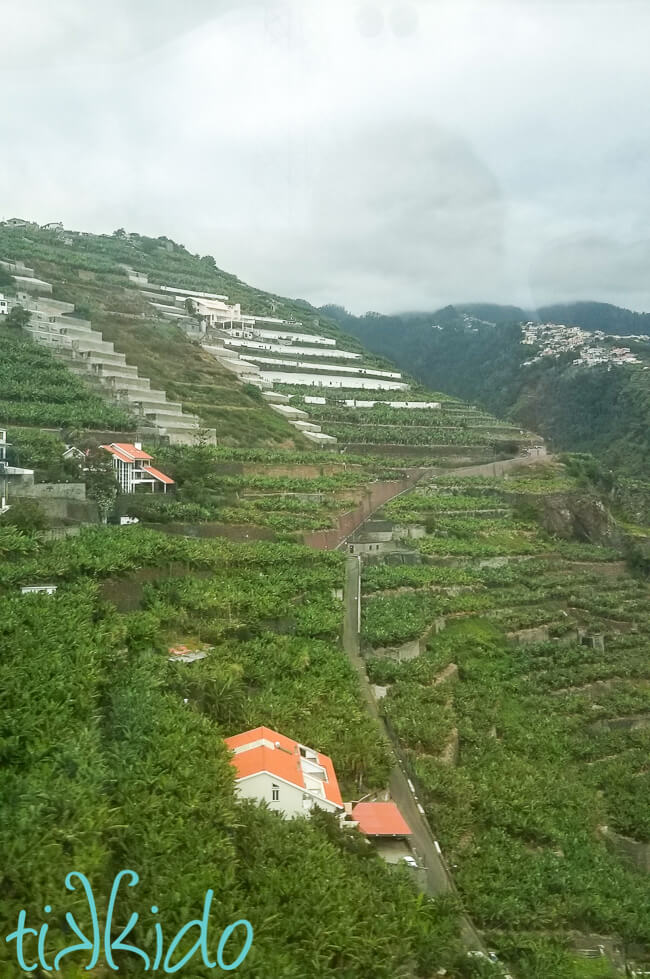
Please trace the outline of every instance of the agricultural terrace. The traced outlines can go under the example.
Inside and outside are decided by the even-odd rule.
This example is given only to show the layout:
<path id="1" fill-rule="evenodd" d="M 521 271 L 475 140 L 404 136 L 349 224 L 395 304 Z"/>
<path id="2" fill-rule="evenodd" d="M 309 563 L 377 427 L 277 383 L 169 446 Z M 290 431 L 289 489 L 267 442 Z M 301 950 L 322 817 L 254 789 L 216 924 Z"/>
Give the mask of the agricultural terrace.
<path id="1" fill-rule="evenodd" d="M 378 452 L 383 445 L 428 448 L 435 453 L 436 448 L 452 446 L 487 447 L 498 454 L 511 455 L 521 446 L 537 442 L 538 438 L 515 425 L 502 422 L 475 407 L 428 393 L 369 391 L 323 391 L 314 388 L 314 393 L 279 385 L 280 390 L 291 393 L 291 404 L 307 412 L 310 420 L 320 425 L 325 433 L 336 437 L 339 443 L 352 446 L 359 445 L 375 446 Z M 439 407 L 414 407 L 418 402 Z M 368 407 L 363 402 L 377 402 Z"/>
<path id="2" fill-rule="evenodd" d="M 422 901 L 406 871 L 393 872 L 355 836 L 342 836 L 334 820 L 317 814 L 310 820 L 285 821 L 269 810 L 235 802 L 232 770 L 222 738 L 262 723 L 331 754 L 345 794 L 355 798 L 387 782 L 387 753 L 361 699 L 356 676 L 338 646 L 342 604 L 333 594 L 343 583 L 342 556 L 289 545 L 203 542 L 132 528 L 84 530 L 79 537 L 45 544 L 10 527 L 0 530 L 0 634 L 2 650 L 3 786 L 0 807 L 5 862 L 0 921 L 15 921 L 16 908 L 26 908 L 28 920 L 36 920 L 71 868 L 84 869 L 96 893 L 108 894 L 116 870 L 126 866 L 138 871 L 142 884 L 121 898 L 125 916 L 156 903 L 172 935 L 195 914 L 209 888 L 214 889 L 213 920 L 226 923 L 245 915 L 253 924 L 256 939 L 241 975 L 303 977 L 427 975 L 461 958 L 453 903 Z M 205 659 L 191 663 L 170 662 L 168 648 L 179 643 L 207 652 Z M 19 595 L 18 585 L 46 580 L 59 586 L 55 596 Z M 1 943 L 2 975 L 17 976 L 11 948 Z M 84 921 L 84 898 L 77 892 L 67 897 L 66 908 Z M 145 915 L 131 938 L 147 948 L 150 924 Z M 142 965 L 128 955 L 119 962 L 125 976 L 141 975 Z M 280 901 L 294 909 L 286 921 L 276 913 Z M 196 963 L 192 974 L 207 979 L 212 972 Z M 56 951 L 56 933 L 47 950 Z"/>
<path id="3" fill-rule="evenodd" d="M 85 429 L 104 431 L 133 431 L 135 424 L 134 417 L 121 408 L 111 405 L 97 395 L 63 364 L 19 329 L 0 325 L 0 425 L 14 424 L 29 427 L 43 427 Z"/>
<path id="4" fill-rule="evenodd" d="M 340 514 L 355 507 L 373 482 L 379 481 L 395 481 L 405 478 L 404 470 L 388 466 L 386 461 L 363 457 L 356 461 L 322 452 L 293 453 L 270 450 L 230 450 L 205 446 L 162 446 L 155 449 L 157 462 L 177 481 L 174 495 L 129 495 L 120 497 L 118 504 L 119 512 L 152 523 L 212 523 L 263 529 L 277 537 L 291 539 L 301 532 L 333 528 Z"/>
<path id="5" fill-rule="evenodd" d="M 505 479 L 441 477 L 385 506 L 383 513 L 403 536 L 418 527 L 422 537 L 401 539 L 412 550 L 413 564 L 366 563 L 363 568 L 362 637 L 371 681 L 386 688 L 381 707 L 407 756 L 410 775 L 442 846 L 470 915 L 515 974 L 543 979 L 569 979 L 587 974 L 570 947 L 594 947 L 593 935 L 611 935 L 624 946 L 632 942 L 650 950 L 650 774 L 647 763 L 650 746 L 650 590 L 647 581 L 631 577 L 615 547 L 552 537 L 540 523 L 555 500 L 570 508 L 577 484 L 562 466 L 538 466 Z"/>

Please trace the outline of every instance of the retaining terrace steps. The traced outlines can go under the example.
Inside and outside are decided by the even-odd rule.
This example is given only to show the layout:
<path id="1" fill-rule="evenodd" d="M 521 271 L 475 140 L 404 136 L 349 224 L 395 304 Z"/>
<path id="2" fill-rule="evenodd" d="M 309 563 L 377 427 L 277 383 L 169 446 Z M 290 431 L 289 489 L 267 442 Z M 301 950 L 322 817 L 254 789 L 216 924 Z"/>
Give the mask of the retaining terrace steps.
<path id="1" fill-rule="evenodd" d="M 165 391 L 152 389 L 150 379 L 139 376 L 138 368 L 127 363 L 124 354 L 115 350 L 113 342 L 105 341 L 101 332 L 93 329 L 89 321 L 62 314 L 72 312 L 74 308 L 71 304 L 48 299 L 44 300 L 21 295 L 17 301 L 31 312 L 32 318 L 27 330 L 35 341 L 49 347 L 55 355 L 65 359 L 73 373 L 99 384 L 112 398 L 128 408 L 134 408 L 136 412 L 154 426 L 173 443 L 191 444 L 202 425 L 199 416 L 183 411 L 181 403 L 168 401 Z M 216 441 L 216 431 L 208 430 L 208 441 Z"/>

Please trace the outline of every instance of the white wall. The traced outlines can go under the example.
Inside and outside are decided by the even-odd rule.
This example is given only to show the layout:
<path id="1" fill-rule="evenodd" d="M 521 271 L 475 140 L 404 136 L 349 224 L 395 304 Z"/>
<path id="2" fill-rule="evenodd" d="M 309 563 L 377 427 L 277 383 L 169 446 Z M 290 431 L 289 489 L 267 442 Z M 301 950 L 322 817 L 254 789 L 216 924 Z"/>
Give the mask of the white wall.
<path id="1" fill-rule="evenodd" d="M 301 346 L 271 342 L 266 342 L 244 339 L 224 339 L 224 346 L 241 347 L 267 351 L 278 354 L 291 354 L 297 356 L 309 356 L 325 358 L 336 358 L 352 360 L 361 360 L 361 354 L 334 348 L 324 348 Z"/>
<path id="2" fill-rule="evenodd" d="M 365 376 L 354 375 L 346 376 L 330 374 L 329 375 L 304 372 L 275 371 L 261 370 L 261 376 L 272 382 L 286 384 L 312 386 L 310 387 L 367 389 L 371 390 L 407 390 L 408 384 Z"/>
<path id="3" fill-rule="evenodd" d="M 266 802 L 272 810 L 284 813 L 289 818 L 307 815 L 310 810 L 303 808 L 303 790 L 276 779 L 266 773 L 260 773 L 236 783 L 236 791 L 242 797 Z M 337 807 L 326 800 L 314 800 L 314 804 L 329 811 L 337 811 Z M 279 800 L 275 803 L 272 798 L 272 788 L 274 784 L 279 785 Z"/>

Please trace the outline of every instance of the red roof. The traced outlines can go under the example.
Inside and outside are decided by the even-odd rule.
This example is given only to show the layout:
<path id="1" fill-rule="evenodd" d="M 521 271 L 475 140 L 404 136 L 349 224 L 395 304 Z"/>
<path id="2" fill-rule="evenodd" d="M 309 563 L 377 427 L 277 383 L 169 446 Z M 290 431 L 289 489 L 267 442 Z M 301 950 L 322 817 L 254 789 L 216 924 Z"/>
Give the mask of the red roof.
<path id="1" fill-rule="evenodd" d="M 158 470 L 151 466 L 143 466 L 144 471 L 148 473 L 160 481 L 168 485 L 174 484 L 174 480 Z"/>
<path id="2" fill-rule="evenodd" d="M 361 802 L 354 807 L 351 814 L 353 820 L 359 823 L 359 831 L 369 836 L 408 836 L 413 832 L 403 818 L 395 802 Z"/>
<path id="3" fill-rule="evenodd" d="M 230 750 L 235 752 L 232 762 L 237 772 L 237 780 L 242 779 L 260 772 L 266 772 L 306 791 L 311 791 L 306 785 L 301 763 L 300 744 L 281 734 L 265 727 L 259 727 L 224 740 Z M 318 764 L 326 770 L 327 780 L 322 782 L 325 798 L 330 802 L 342 808 L 343 804 L 333 764 L 328 756 L 315 752 Z M 267 742 L 248 748 L 246 746 L 257 742 Z"/>
<path id="4" fill-rule="evenodd" d="M 136 460 L 152 461 L 152 456 L 129 443 L 113 443 L 109 445 L 103 445 L 102 447 L 125 462 L 132 462 Z"/>

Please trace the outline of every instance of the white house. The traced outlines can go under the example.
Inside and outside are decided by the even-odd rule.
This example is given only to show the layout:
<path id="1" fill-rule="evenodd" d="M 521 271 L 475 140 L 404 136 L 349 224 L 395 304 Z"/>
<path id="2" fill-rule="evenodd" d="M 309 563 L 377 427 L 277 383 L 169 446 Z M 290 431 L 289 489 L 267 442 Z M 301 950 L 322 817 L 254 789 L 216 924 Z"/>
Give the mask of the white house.
<path id="1" fill-rule="evenodd" d="M 270 808 L 288 817 L 308 815 L 313 808 L 320 808 L 330 812 L 342 812 L 344 807 L 332 761 L 329 757 L 266 727 L 259 727 L 227 739 L 225 743 L 233 753 L 232 763 L 236 771 L 236 786 L 239 796 L 266 802 Z"/>
<path id="2" fill-rule="evenodd" d="M 8 315 L 8 303 L 4 295 L 5 294 L 0 293 L 0 315 Z"/>
<path id="3" fill-rule="evenodd" d="M 152 466 L 153 457 L 142 450 L 141 443 L 114 443 L 100 447 L 111 453 L 116 476 L 123 493 L 132 493 L 148 489 L 152 492 L 158 490 L 167 491 L 167 487 L 174 484 L 174 480 Z"/>
<path id="4" fill-rule="evenodd" d="M 13 228 L 24 228 L 35 225 L 34 223 L 21 218 L 11 218 L 3 222 L 6 227 Z"/>

